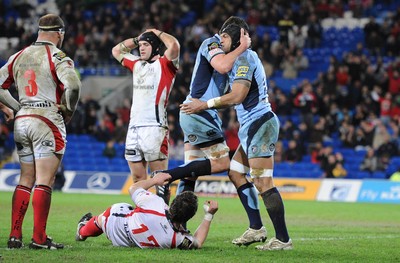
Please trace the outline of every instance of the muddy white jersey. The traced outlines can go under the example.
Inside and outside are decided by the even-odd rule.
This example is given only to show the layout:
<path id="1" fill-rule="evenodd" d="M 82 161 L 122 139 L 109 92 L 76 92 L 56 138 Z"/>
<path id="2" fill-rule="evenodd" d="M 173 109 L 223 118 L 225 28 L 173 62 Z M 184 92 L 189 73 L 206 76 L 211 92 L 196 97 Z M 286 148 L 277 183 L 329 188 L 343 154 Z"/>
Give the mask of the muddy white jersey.
<path id="1" fill-rule="evenodd" d="M 188 249 L 193 248 L 193 236 L 185 232 L 179 232 L 174 229 L 172 224 L 167 217 L 166 212 L 168 210 L 168 206 L 164 203 L 163 199 L 150 192 L 143 189 L 138 189 L 132 194 L 132 199 L 136 205 L 136 207 L 133 211 L 132 216 L 128 217 L 128 221 L 129 233 L 136 244 L 138 246 L 142 248 L 175 248 Z"/>
<path id="2" fill-rule="evenodd" d="M 35 43 L 20 51 L 10 57 L 6 65 L 0 70 L 0 85 L 6 89 L 10 87 L 12 83 L 15 83 L 21 105 L 34 106 L 38 105 L 42 107 L 47 105 L 35 103 L 41 103 L 60 104 L 64 89 L 64 84 L 73 81 L 80 81 L 76 76 L 73 61 L 63 52 L 50 42 L 35 42 Z M 57 108 L 52 108 L 57 111 Z"/>
<path id="3" fill-rule="evenodd" d="M 174 62 L 169 60 L 165 57 L 162 57 L 151 63 L 138 59 L 140 58 L 131 54 L 126 54 L 122 63 L 124 67 L 128 68 L 133 74 L 133 87 L 132 102 L 130 118 L 130 125 L 137 126 L 160 126 L 167 127 L 167 116 L 166 109 L 169 95 L 175 79 L 177 69 Z"/>

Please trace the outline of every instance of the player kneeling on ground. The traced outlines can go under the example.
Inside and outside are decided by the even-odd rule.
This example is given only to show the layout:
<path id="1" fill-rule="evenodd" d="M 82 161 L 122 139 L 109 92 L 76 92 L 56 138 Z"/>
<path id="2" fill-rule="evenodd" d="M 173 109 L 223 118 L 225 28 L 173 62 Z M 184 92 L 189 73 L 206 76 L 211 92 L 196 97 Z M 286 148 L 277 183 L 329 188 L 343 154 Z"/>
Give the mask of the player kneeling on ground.
<path id="1" fill-rule="evenodd" d="M 132 199 L 136 207 L 126 203 L 118 203 L 113 205 L 97 216 L 92 217 L 92 213 L 88 213 L 82 217 L 78 224 L 76 236 L 76 241 L 83 241 L 90 237 L 98 236 L 104 233 L 114 246 L 134 247 L 145 248 L 169 248 L 190 249 L 201 248 L 206 239 L 213 216 L 218 211 L 218 203 L 215 201 L 206 201 L 204 205 L 205 216 L 193 236 L 181 226 L 196 214 L 198 204 L 198 200 L 196 195 L 192 192 L 185 192 L 177 196 L 169 207 L 162 198 L 148 191 L 150 187 L 168 184 L 172 176 L 166 173 L 158 173 L 152 178 L 134 183 L 129 190 Z"/>

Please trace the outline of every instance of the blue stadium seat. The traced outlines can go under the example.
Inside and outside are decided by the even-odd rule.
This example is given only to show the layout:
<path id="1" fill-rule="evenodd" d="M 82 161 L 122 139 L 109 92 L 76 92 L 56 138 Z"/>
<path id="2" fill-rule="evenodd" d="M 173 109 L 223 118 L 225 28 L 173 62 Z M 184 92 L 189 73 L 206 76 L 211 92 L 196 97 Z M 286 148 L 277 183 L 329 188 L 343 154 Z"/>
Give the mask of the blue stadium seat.
<path id="1" fill-rule="evenodd" d="M 387 176 L 385 172 L 377 171 L 373 173 L 371 177 L 375 179 L 387 179 Z"/>

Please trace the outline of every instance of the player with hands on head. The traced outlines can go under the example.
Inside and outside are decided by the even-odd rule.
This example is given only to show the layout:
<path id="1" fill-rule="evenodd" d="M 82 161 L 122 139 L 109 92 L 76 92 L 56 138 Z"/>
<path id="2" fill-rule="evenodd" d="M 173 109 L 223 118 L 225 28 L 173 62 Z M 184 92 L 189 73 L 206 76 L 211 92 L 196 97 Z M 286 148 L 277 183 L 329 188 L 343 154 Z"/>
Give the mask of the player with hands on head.
<path id="1" fill-rule="evenodd" d="M 263 225 L 258 207 L 258 198 L 254 185 L 260 194 L 275 230 L 276 237 L 271 238 L 265 245 L 255 246 L 260 250 L 283 250 L 292 249 L 293 246 L 286 227 L 283 202 L 279 192 L 273 183 L 274 152 L 279 132 L 279 119 L 272 110 L 268 100 L 266 75 L 262 63 L 256 53 L 249 48 L 238 57 L 228 76 L 231 89 L 229 93 L 205 101 L 193 98 L 191 102 L 182 104 L 180 109 L 187 114 L 196 114 L 203 111 L 231 106 L 235 106 L 240 127 L 238 133 L 240 144 L 231 160 L 229 176 L 236 188 L 241 201 L 249 218 L 250 225 L 243 235 L 233 240 L 232 243 L 239 246 L 266 240 L 266 230 Z M 242 29 L 237 22 L 221 28 L 220 32 L 222 49 L 227 53 L 232 52 L 238 45 L 239 33 Z M 249 173 L 253 183 L 249 182 L 245 176 Z M 243 19 L 236 17 L 239 21 Z"/>
<path id="2" fill-rule="evenodd" d="M 126 39 L 114 46 L 112 50 L 112 54 L 116 60 L 132 72 L 133 89 L 132 96 L 132 105 L 130 115 L 130 120 L 126 138 L 125 149 L 125 159 L 127 160 L 131 173 L 134 182 L 147 179 L 148 165 L 151 172 L 158 170 L 163 170 L 167 169 L 168 163 L 168 139 L 169 135 L 166 109 L 170 92 L 173 85 L 179 64 L 180 45 L 177 39 L 168 33 L 153 28 L 145 31 L 137 37 Z M 136 56 L 130 52 L 137 47 L 140 55 Z M 165 45 L 165 51 L 161 57 L 160 51 Z"/>
<path id="3" fill-rule="evenodd" d="M 207 201 L 203 204 L 205 215 L 202 221 L 192 236 L 182 225 L 195 215 L 198 207 L 198 200 L 196 195 L 192 192 L 185 192 L 176 196 L 169 207 L 162 198 L 147 190 L 154 186 L 161 186 L 170 182 L 171 176 L 166 173 L 158 173 L 153 177 L 132 184 L 129 190 L 134 207 L 130 204 L 126 203 L 118 203 L 113 205 L 97 216 L 94 216 L 90 213 L 85 214 L 78 223 L 76 237 L 76 241 L 83 241 L 90 237 L 95 237 L 105 233 L 108 239 L 112 242 L 113 246 L 161 249 L 194 249 L 202 247 L 207 237 L 211 224 L 213 218 L 218 209 L 218 204 L 215 200 Z"/>
<path id="4" fill-rule="evenodd" d="M 32 249 L 62 249 L 64 245 L 53 242 L 52 238 L 47 236 L 46 229 L 51 202 L 52 188 L 57 170 L 59 166 L 66 148 L 66 133 L 65 120 L 60 112 L 59 106 L 64 99 L 67 110 L 74 113 L 80 96 L 81 83 L 74 68 L 74 62 L 60 50 L 64 39 L 65 29 L 64 22 L 58 15 L 48 14 L 41 17 L 38 22 L 39 30 L 37 40 L 31 45 L 12 55 L 0 70 L 0 101 L 16 113 L 14 127 L 14 137 L 21 167 L 20 178 L 13 195 L 12 204 L 11 229 L 8 242 L 8 248 L 23 248 L 22 235 L 22 226 L 26 212 L 29 206 L 31 193 L 34 187 L 32 200 L 33 212 L 33 230 L 32 241 L 28 247 Z M 15 100 L 8 90 L 14 82 L 18 90 L 19 101 Z"/>

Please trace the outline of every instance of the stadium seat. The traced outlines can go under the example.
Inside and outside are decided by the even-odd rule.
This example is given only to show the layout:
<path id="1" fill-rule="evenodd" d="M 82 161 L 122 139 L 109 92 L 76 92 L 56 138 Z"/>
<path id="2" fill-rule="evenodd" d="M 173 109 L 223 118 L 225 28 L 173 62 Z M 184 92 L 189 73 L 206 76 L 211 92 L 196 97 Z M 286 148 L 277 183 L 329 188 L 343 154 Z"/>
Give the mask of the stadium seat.
<path id="1" fill-rule="evenodd" d="M 373 173 L 372 174 L 371 178 L 378 179 L 387 179 L 387 176 L 385 172 L 377 171 Z"/>

